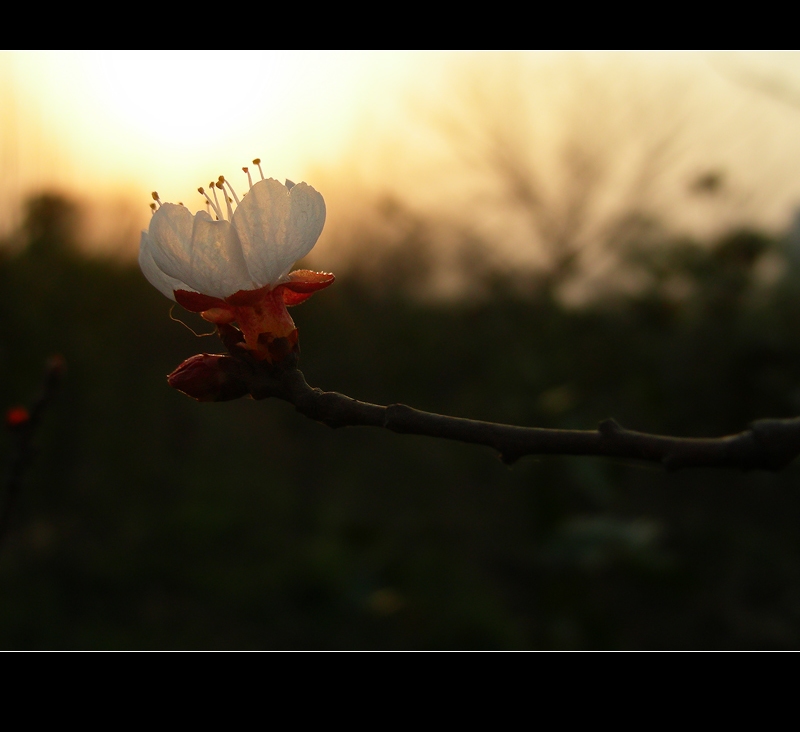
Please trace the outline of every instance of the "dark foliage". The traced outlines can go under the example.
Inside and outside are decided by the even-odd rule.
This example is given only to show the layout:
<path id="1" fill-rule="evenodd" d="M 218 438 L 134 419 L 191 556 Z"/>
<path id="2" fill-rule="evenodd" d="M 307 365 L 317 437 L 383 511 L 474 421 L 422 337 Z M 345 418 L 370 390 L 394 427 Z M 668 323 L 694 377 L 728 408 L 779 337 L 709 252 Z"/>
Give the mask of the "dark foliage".
<path id="1" fill-rule="evenodd" d="M 57 402 L 47 415 L 0 559 L 0 648 L 12 649 L 354 649 L 701 648 L 795 648 L 800 646 L 800 507 L 796 465 L 779 474 L 697 470 L 671 474 L 654 468 L 586 458 L 525 459 L 509 470 L 486 449 L 363 429 L 329 430 L 276 401 L 199 404 L 167 387 L 165 375 L 194 352 L 222 350 L 215 337 L 200 340 L 168 318 L 169 304 L 135 269 L 79 257 L 72 247 L 69 203 L 39 200 L 31 209 L 28 249 L 0 260 L 0 370 L 3 408 L 34 397 L 47 356 L 61 352 L 70 367 Z M 700 437 L 738 431 L 755 418 L 795 416 L 800 409 L 799 271 L 790 253 L 762 234 L 739 232 L 707 248 L 683 243 L 628 253 L 626 260 L 651 283 L 641 295 L 613 298 L 591 308 L 566 309 L 534 280 L 528 293 L 497 279 L 488 296 L 428 304 L 404 295 L 402 285 L 379 289 L 346 276 L 294 312 L 301 333 L 302 367 L 310 384 L 379 403 L 402 402 L 431 411 L 525 425 L 588 428 L 611 416 L 632 429 Z M 769 257 L 786 267 L 782 280 L 768 287 L 759 283 Z M 211 328 L 191 314 L 179 314 L 199 330 Z M 12 441 L 5 439 L 1 458 L 8 464 Z"/>

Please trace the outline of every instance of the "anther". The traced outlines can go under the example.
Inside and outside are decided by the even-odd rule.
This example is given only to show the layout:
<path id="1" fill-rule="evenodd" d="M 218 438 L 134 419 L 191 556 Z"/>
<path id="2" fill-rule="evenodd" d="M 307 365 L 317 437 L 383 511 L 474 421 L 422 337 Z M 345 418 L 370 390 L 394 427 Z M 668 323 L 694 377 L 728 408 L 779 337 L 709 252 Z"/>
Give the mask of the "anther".
<path id="1" fill-rule="evenodd" d="M 160 200 L 159 194 L 155 191 L 154 190 L 151 194 L 153 200 L 158 204 L 159 208 L 162 204 Z"/>

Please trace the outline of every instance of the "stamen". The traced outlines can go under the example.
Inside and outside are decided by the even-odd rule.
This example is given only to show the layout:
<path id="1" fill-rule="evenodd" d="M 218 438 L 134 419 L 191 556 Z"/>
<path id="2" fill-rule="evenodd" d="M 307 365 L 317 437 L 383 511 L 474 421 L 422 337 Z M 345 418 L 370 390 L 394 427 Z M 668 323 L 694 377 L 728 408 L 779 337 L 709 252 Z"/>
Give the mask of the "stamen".
<path id="1" fill-rule="evenodd" d="M 160 200 L 159 194 L 157 192 L 153 191 L 151 195 L 153 199 L 158 205 L 159 208 L 162 204 Z"/>
<path id="2" fill-rule="evenodd" d="M 215 184 L 212 180 L 209 184 L 212 190 L 214 197 L 215 204 L 215 208 L 217 215 L 217 220 L 224 220 L 224 216 L 222 214 L 222 210 L 220 206 L 216 190 Z"/>
<path id="3" fill-rule="evenodd" d="M 253 163 L 254 164 L 258 166 L 259 172 L 261 176 L 261 180 L 264 180 L 264 176 L 263 171 L 261 167 L 261 162 L 260 158 L 257 158 L 252 161 Z"/>
<path id="4" fill-rule="evenodd" d="M 253 182 L 252 184 L 252 179 L 248 167 L 243 167 L 242 169 L 247 175 L 249 188 L 252 188 Z"/>
<path id="5" fill-rule="evenodd" d="M 228 181 L 221 175 L 218 182 L 225 184 L 228 188 L 231 193 L 236 204 L 238 206 L 240 202 L 231 185 L 229 181 Z"/>
<path id="6" fill-rule="evenodd" d="M 183 321 L 178 318 L 173 316 L 173 312 L 175 305 L 170 308 L 169 315 L 170 319 L 181 324 L 193 333 L 197 337 L 204 337 L 214 335 L 218 332 L 216 329 L 208 333 L 198 333 L 187 324 Z"/>
<path id="7" fill-rule="evenodd" d="M 156 204 L 154 203 L 152 203 L 150 204 L 151 214 L 154 214 L 157 208 Z"/>
<path id="8" fill-rule="evenodd" d="M 223 216 L 217 204 L 213 203 L 203 187 L 199 187 L 198 192 L 203 195 L 206 200 L 207 209 L 210 216 L 212 209 L 218 221 Z"/>
<path id="9" fill-rule="evenodd" d="M 231 206 L 232 200 L 225 194 L 225 201 L 227 206 L 227 210 L 230 221 L 233 217 L 233 210 Z M 215 187 L 223 191 L 224 195 L 224 187 L 223 185 L 224 181 L 224 177 L 220 176 L 218 181 L 216 182 Z M 216 198 L 216 191 L 215 196 Z"/>

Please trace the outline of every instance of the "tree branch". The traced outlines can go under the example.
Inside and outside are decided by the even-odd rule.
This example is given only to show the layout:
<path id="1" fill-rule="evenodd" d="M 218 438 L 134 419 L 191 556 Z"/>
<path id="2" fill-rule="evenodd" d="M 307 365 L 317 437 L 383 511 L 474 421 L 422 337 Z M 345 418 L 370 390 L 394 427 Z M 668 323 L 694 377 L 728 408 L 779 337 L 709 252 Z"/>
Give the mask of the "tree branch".
<path id="1" fill-rule="evenodd" d="M 397 433 L 421 435 L 492 447 L 506 464 L 512 464 L 522 457 L 532 455 L 575 455 L 623 458 L 659 463 L 669 470 L 691 467 L 728 467 L 744 470 L 781 470 L 800 453 L 800 418 L 760 420 L 741 433 L 717 438 L 687 438 L 649 434 L 625 429 L 613 419 L 604 420 L 596 430 L 570 430 L 523 427 L 461 418 L 421 411 L 402 404 L 378 405 L 359 401 L 337 392 L 326 392 L 310 386 L 297 366 L 297 352 L 291 353 L 278 366 L 256 360 L 241 346 L 241 333 L 231 326 L 219 326 L 220 335 L 232 356 L 198 354 L 185 362 L 167 378 L 173 387 L 203 401 L 222 401 L 250 394 L 254 399 L 277 398 L 293 404 L 298 412 L 329 427 L 366 426 L 385 428 Z"/>

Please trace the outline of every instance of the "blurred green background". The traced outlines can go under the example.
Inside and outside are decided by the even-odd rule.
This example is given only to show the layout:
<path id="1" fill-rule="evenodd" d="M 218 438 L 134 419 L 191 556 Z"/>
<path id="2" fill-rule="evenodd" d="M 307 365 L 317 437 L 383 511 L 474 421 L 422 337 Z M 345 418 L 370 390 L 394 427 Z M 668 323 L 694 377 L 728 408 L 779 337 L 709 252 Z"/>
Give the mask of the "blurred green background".
<path id="1" fill-rule="evenodd" d="M 165 375 L 194 353 L 222 350 L 215 336 L 200 339 L 169 317 L 171 304 L 146 282 L 133 261 L 154 187 L 163 200 L 201 207 L 196 188 L 223 173 L 242 194 L 247 177 L 234 171 L 260 155 L 266 176 L 309 182 L 327 201 L 327 225 L 304 267 L 336 273 L 337 283 L 292 312 L 300 330 L 301 366 L 311 385 L 366 400 L 513 424 L 588 429 L 611 416 L 630 429 L 687 436 L 717 436 L 743 430 L 751 420 L 800 414 L 800 124 L 800 54 L 674 54 L 215 52 L 0 52 L 0 409 L 33 403 L 49 356 L 60 352 L 68 365 L 62 388 L 46 413 L 0 556 L 0 649 L 793 649 L 800 646 L 800 564 L 798 466 L 779 473 L 692 470 L 671 474 L 653 466 L 589 458 L 525 458 L 509 469 L 488 449 L 362 428 L 333 430 L 311 422 L 280 401 L 198 404 L 167 387 Z M 0 431 L 0 469 L 6 477 L 14 459 L 14 433 Z M 211 326 L 177 307 L 175 314 L 200 333 Z"/>
<path id="2" fill-rule="evenodd" d="M 167 387 L 165 375 L 194 352 L 222 350 L 215 337 L 199 339 L 168 317 L 170 303 L 147 284 L 135 266 L 81 254 L 76 241 L 81 209 L 62 195 L 31 198 L 21 227 L 0 260 L 0 406 L 29 403 L 38 393 L 47 356 L 61 352 L 69 365 L 62 389 L 46 415 L 7 539 L 0 552 L 0 649 L 783 649 L 800 647 L 800 502 L 797 465 L 779 474 L 692 470 L 671 474 L 657 468 L 591 458 L 527 458 L 508 469 L 488 449 L 362 428 L 330 429 L 305 419 L 282 401 L 199 404 Z M 368 266 L 351 268 L 331 287 L 292 312 L 301 333 L 302 367 L 310 384 L 378 403 L 403 402 L 425 410 L 517 424 L 589 429 L 608 416 L 633 429 L 691 436 L 718 435 L 741 430 L 754 418 L 795 416 L 800 406 L 800 248 L 793 238 L 740 229 L 707 242 L 631 235 L 615 244 L 618 260 L 648 284 L 631 293 L 617 291 L 578 308 L 558 297 L 570 266 L 529 273 L 497 271 L 477 257 L 463 263 L 464 294 L 444 299 L 419 295 L 432 239 L 421 225 L 405 227 L 399 249 L 377 245 Z M 0 458 L 8 466 L 13 444 L 6 432 Z M 182 315 L 197 330 L 209 330 L 195 315 Z M 386 217 L 405 215 L 396 205 L 384 207 Z"/>

